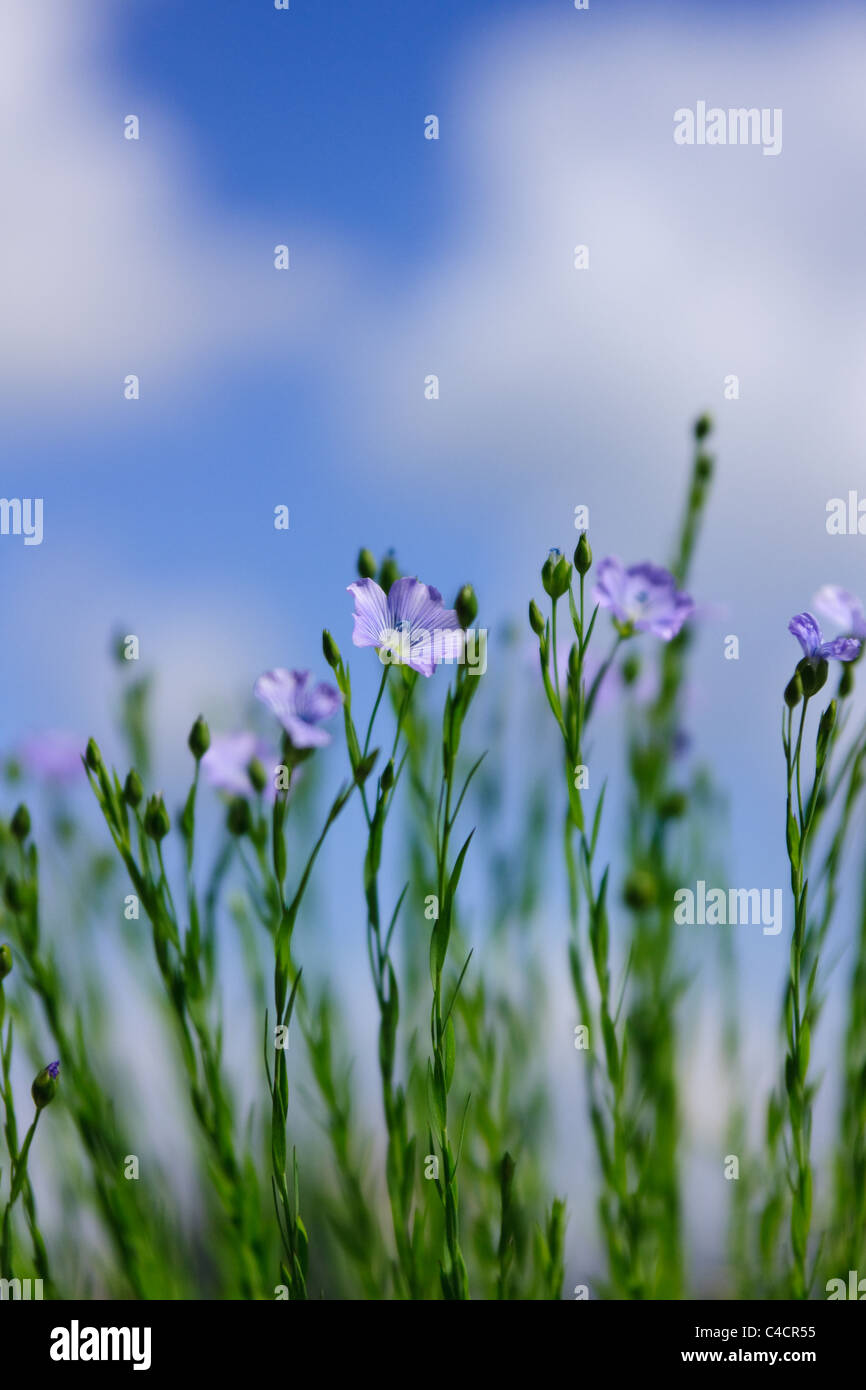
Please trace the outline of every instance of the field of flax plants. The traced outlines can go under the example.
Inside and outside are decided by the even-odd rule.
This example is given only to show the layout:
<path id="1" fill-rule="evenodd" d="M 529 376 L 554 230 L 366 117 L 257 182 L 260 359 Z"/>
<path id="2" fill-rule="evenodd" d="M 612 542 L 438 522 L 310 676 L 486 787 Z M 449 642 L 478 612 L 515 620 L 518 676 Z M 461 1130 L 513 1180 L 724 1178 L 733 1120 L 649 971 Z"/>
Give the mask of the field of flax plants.
<path id="1" fill-rule="evenodd" d="M 766 1009 L 776 1024 L 776 1077 L 758 1126 L 741 1047 L 741 985 L 731 901 L 767 931 L 760 891 L 705 894 L 723 1021 L 712 1072 L 725 1134 L 713 1161 L 726 1232 L 709 1277 L 695 1272 L 696 1231 L 684 1197 L 692 1161 L 685 1076 L 696 990 L 684 885 L 724 881 L 726 807 L 687 732 L 687 695 L 705 600 L 691 596 L 691 568 L 716 469 L 709 417 L 697 420 L 685 505 L 668 553 L 631 563 L 593 553 L 593 537 L 581 531 L 573 555 L 551 549 L 519 625 L 487 631 L 482 590 L 465 583 L 449 608 L 437 589 L 362 548 L 341 611 L 325 611 L 321 652 L 274 652 L 296 666 L 248 674 L 258 714 L 245 729 L 219 732 L 192 709 L 187 749 L 152 747 L 149 677 L 130 677 L 121 642 L 118 762 L 104 752 L 116 731 L 96 729 L 86 746 L 54 732 L 9 750 L 0 836 L 0 1026 L 3 1116 L 0 1267 L 6 1297 L 37 1286 L 45 1299 L 520 1299 L 841 1298 L 851 1270 L 866 1269 L 866 880 L 861 848 L 866 727 L 857 711 L 856 673 L 866 620 L 858 598 L 829 585 L 791 619 L 791 668 L 779 671 L 779 823 L 766 829 L 785 846 L 791 876 Z M 846 1021 L 834 1079 L 812 1064 L 811 1044 L 827 1006 Z M 560 1112 L 575 1112 L 593 1158 L 591 1167 L 553 1160 Z M 364 942 L 366 973 L 345 971 L 333 930 L 316 950 L 318 925 L 330 913 Z M 545 1027 L 560 981 L 571 991 L 572 1036 L 551 1045 Z M 818 1144 L 812 1127 L 818 1092 L 830 1084 L 839 1098 L 834 1133 Z M 853 948 L 837 950 L 839 903 L 857 901 L 861 904 Z M 185 795 L 165 797 L 152 769 L 188 764 Z M 600 764 L 596 727 L 605 720 L 621 745 L 621 764 Z M 590 1191 L 581 1225 L 592 1256 L 568 1245 L 570 1216 Z M 128 1012 L 147 1044 L 143 1058 L 122 1042 Z M 323 851 L 337 824 L 348 827 L 336 867 Z M 564 908 L 567 944 L 547 929 Z M 623 783 L 615 812 L 605 791 L 616 775 Z"/>

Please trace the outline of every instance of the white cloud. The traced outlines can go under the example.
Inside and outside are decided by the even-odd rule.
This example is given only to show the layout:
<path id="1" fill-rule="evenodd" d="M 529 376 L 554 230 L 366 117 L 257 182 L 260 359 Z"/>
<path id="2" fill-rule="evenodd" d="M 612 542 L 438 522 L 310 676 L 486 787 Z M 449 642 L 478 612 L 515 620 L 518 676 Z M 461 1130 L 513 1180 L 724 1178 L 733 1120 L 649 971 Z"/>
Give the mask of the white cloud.
<path id="1" fill-rule="evenodd" d="M 80 0 L 73 6 L 23 0 L 6 0 L 0 11 L 0 183 L 3 189 L 3 254 L 0 260 L 0 312 L 3 324 L 0 370 L 10 400 L 27 408 L 36 399 L 50 399 L 55 410 L 69 411 L 117 396 L 126 373 L 138 373 L 145 389 L 183 390 L 195 370 L 223 355 L 310 344 L 325 286 L 334 282 L 334 264 L 323 237 L 311 239 L 318 248 L 302 274 L 273 270 L 273 247 L 283 240 L 284 228 L 217 213 L 207 202 L 180 132 L 150 99 L 142 111 L 140 88 L 132 97 L 107 82 L 106 54 L 117 12 L 94 0 Z M 125 140 L 122 127 L 131 100 L 141 120 L 141 140 Z"/>

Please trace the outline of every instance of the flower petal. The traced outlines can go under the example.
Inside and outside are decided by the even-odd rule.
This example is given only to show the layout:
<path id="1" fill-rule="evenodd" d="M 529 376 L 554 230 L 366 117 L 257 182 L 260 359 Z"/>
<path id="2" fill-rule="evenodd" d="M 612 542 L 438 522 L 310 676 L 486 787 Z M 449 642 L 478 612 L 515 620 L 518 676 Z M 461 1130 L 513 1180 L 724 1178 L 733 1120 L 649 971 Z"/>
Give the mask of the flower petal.
<path id="1" fill-rule="evenodd" d="M 381 643 L 382 634 L 392 627 L 388 597 L 377 583 L 369 578 L 363 578 L 347 586 L 347 591 L 353 595 L 355 603 L 354 618 L 353 643 L 358 647 L 377 646 Z"/>
<path id="2" fill-rule="evenodd" d="M 861 641 L 853 638 L 839 637 L 829 642 L 823 643 L 820 647 L 817 654 L 825 658 L 834 658 L 845 662 L 854 660 L 859 654 L 861 647 Z"/>
<path id="3" fill-rule="evenodd" d="M 817 652 L 822 640 L 821 631 L 814 617 L 808 612 L 804 612 L 793 617 L 788 625 L 788 631 L 797 638 L 806 657 L 812 658 Z"/>

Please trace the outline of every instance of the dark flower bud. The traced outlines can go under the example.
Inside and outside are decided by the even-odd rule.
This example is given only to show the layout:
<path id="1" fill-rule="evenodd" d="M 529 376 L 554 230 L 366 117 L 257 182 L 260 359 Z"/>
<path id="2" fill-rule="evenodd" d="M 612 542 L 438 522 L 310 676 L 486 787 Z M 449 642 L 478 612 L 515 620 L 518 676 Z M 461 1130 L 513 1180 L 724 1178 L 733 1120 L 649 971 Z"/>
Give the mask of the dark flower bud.
<path id="1" fill-rule="evenodd" d="M 367 548 L 362 548 L 359 552 L 357 560 L 357 570 L 360 578 L 375 578 L 377 570 L 377 563 L 371 551 Z"/>
<path id="2" fill-rule="evenodd" d="M 59 1061 L 54 1061 L 41 1070 L 32 1084 L 31 1094 L 37 1110 L 41 1110 L 52 1101 L 56 1093 L 60 1067 Z"/>
<path id="3" fill-rule="evenodd" d="M 641 665 L 639 657 L 636 653 L 630 653 L 623 662 L 621 672 L 623 681 L 626 686 L 630 686 L 634 684 L 640 673 Z"/>
<path id="4" fill-rule="evenodd" d="M 31 825 L 30 814 L 25 804 L 21 803 L 14 812 L 10 824 L 10 828 L 14 837 L 21 843 L 25 840 L 30 832 Z"/>
<path id="5" fill-rule="evenodd" d="M 360 760 L 355 772 L 355 780 L 359 785 L 367 779 L 374 766 L 380 750 L 376 749 Z"/>
<path id="6" fill-rule="evenodd" d="M 785 702 L 789 709 L 794 709 L 799 703 L 803 695 L 803 686 L 799 670 L 796 670 L 790 681 L 785 688 L 784 695 Z"/>
<path id="7" fill-rule="evenodd" d="M 534 600 L 531 600 L 529 606 L 529 619 L 531 627 L 536 636 L 541 637 L 545 630 L 545 622 L 540 610 Z"/>
<path id="8" fill-rule="evenodd" d="M 695 471 L 697 479 L 702 482 L 706 482 L 711 478 L 713 470 L 713 460 L 709 455 L 701 454 L 697 459 L 695 465 Z"/>
<path id="9" fill-rule="evenodd" d="M 704 413 L 696 421 L 694 427 L 694 432 L 695 438 L 699 441 L 705 438 L 711 432 L 713 424 L 710 414 Z"/>
<path id="10" fill-rule="evenodd" d="M 13 961 L 10 948 L 7 943 L 0 946 L 0 981 L 10 974 L 13 967 Z"/>
<path id="11" fill-rule="evenodd" d="M 322 644 L 323 654 L 327 664 L 333 669 L 336 670 L 340 663 L 341 659 L 340 653 L 336 643 L 329 631 L 325 628 L 322 635 Z"/>
<path id="12" fill-rule="evenodd" d="M 392 585 L 400 576 L 400 572 L 393 551 L 389 551 L 382 563 L 379 575 L 379 584 L 387 595 Z"/>
<path id="13" fill-rule="evenodd" d="M 90 738 L 87 744 L 85 758 L 88 767 L 94 772 L 98 772 L 102 765 L 102 757 L 98 746 L 93 738 Z"/>
<path id="14" fill-rule="evenodd" d="M 3 893 L 6 904 L 13 913 L 19 913 L 23 910 L 25 902 L 25 896 L 21 885 L 18 880 L 9 874 L 5 879 Z"/>
<path id="15" fill-rule="evenodd" d="M 592 551 L 588 539 L 587 533 L 584 530 L 581 534 L 574 553 L 574 566 L 578 573 L 583 576 L 588 572 L 592 564 Z"/>
<path id="16" fill-rule="evenodd" d="M 188 745 L 197 763 L 210 748 L 211 738 L 209 727 L 201 714 L 193 724 L 188 740 Z"/>
<path id="17" fill-rule="evenodd" d="M 242 797 L 234 797 L 229 805 L 227 815 L 227 828 L 232 835 L 242 837 L 250 832 L 252 821 L 249 805 L 246 799 Z"/>
<path id="18" fill-rule="evenodd" d="M 571 565 L 557 548 L 552 548 L 542 568 L 541 574 L 543 586 L 550 597 L 556 599 L 562 597 L 568 590 L 571 580 Z"/>
<path id="19" fill-rule="evenodd" d="M 382 791 L 386 792 L 390 790 L 394 783 L 394 778 L 395 772 L 393 760 L 389 760 L 381 776 L 380 783 Z"/>
<path id="20" fill-rule="evenodd" d="M 830 738 L 836 723 L 837 711 L 836 701 L 832 700 L 822 714 L 817 735 L 817 761 L 820 766 L 825 761 Z"/>
<path id="21" fill-rule="evenodd" d="M 139 805 L 143 797 L 144 791 L 142 782 L 139 776 L 135 770 L 131 769 L 127 776 L 124 786 L 123 795 L 125 800 L 130 807 L 134 809 Z"/>
<path id="22" fill-rule="evenodd" d="M 247 772 L 251 783 L 256 793 L 263 792 L 267 784 L 267 774 L 264 767 L 258 758 L 253 758 L 247 768 Z"/>
<path id="23" fill-rule="evenodd" d="M 653 875 L 646 870 L 635 869 L 628 876 L 623 887 L 623 899 L 627 906 L 633 910 L 638 911 L 652 907 L 657 901 L 657 884 Z"/>
<path id="24" fill-rule="evenodd" d="M 852 693 L 854 686 L 854 680 L 853 663 L 842 663 L 842 667 L 838 689 L 838 694 L 839 698 L 846 698 Z"/>
<path id="25" fill-rule="evenodd" d="M 675 790 L 668 793 L 660 802 L 658 808 L 658 813 L 661 819 L 678 819 L 684 815 L 687 807 L 687 796 L 681 791 Z"/>
<path id="26" fill-rule="evenodd" d="M 144 827 L 147 834 L 158 843 L 167 835 L 170 829 L 170 820 L 162 796 L 154 796 L 149 799 L 144 817 Z"/>
<path id="27" fill-rule="evenodd" d="M 456 598 L 454 606 L 456 611 L 460 627 L 465 629 L 471 626 L 478 613 L 478 604 L 474 589 L 470 584 L 465 584 L 460 590 Z"/>
<path id="28" fill-rule="evenodd" d="M 823 658 L 804 658 L 798 663 L 797 670 L 800 675 L 804 696 L 810 697 L 817 693 L 826 683 L 829 669 L 827 660 Z"/>

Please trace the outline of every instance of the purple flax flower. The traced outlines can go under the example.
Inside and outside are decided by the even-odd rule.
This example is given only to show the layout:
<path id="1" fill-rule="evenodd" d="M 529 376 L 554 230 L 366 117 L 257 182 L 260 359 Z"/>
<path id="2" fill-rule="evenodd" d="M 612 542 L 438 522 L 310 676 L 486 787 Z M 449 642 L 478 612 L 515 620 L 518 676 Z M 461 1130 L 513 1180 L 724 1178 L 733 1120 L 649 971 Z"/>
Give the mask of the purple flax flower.
<path id="1" fill-rule="evenodd" d="M 820 627 L 811 613 L 806 612 L 793 616 L 787 629 L 797 638 L 808 661 L 816 664 L 820 661 L 833 658 L 843 661 L 853 661 L 860 652 L 861 643 L 858 639 L 842 637 L 824 643 Z"/>
<path id="2" fill-rule="evenodd" d="M 462 659 L 464 635 L 455 610 L 444 609 L 441 592 L 411 577 L 403 577 L 394 582 L 387 595 L 371 578 L 364 578 L 347 586 L 355 601 L 353 643 L 360 647 L 377 647 L 382 664 L 404 664 L 428 678 L 432 674 L 437 664 Z"/>
<path id="3" fill-rule="evenodd" d="M 821 614 L 842 629 L 845 634 L 860 639 L 866 639 L 866 614 L 861 600 L 849 591 L 836 585 L 825 585 L 817 592 L 814 599 L 815 606 Z"/>
<path id="4" fill-rule="evenodd" d="M 248 771 L 251 762 L 255 759 L 261 763 L 268 777 L 265 797 L 272 801 L 275 795 L 274 773 L 279 765 L 279 758 L 270 745 L 249 732 L 242 731 L 213 737 L 209 748 L 201 759 L 201 764 L 209 784 L 216 789 L 237 796 L 250 797 L 255 793 Z"/>
<path id="5" fill-rule="evenodd" d="M 645 562 L 626 568 L 616 557 L 607 557 L 600 562 L 594 598 L 602 607 L 609 608 L 620 623 L 629 624 L 637 631 L 647 631 L 667 641 L 676 636 L 686 619 L 694 610 L 694 600 L 678 590 L 674 576 L 663 568 Z"/>
<path id="6" fill-rule="evenodd" d="M 319 726 L 323 721 L 332 717 L 340 707 L 342 697 L 335 688 L 325 683 L 312 684 L 310 671 L 287 671 L 281 667 L 262 675 L 255 683 L 254 692 L 257 698 L 267 705 L 289 736 L 293 747 L 303 749 L 325 746 L 331 741 L 331 735 Z"/>
<path id="7" fill-rule="evenodd" d="M 45 1069 L 51 1079 L 55 1080 L 59 1077 L 60 1063 L 58 1059 L 47 1065 Z"/>
<path id="8" fill-rule="evenodd" d="M 67 732 L 48 730 L 26 739 L 19 749 L 20 760 L 25 770 L 30 774 L 58 784 L 72 782 L 83 775 L 82 758 L 87 740 Z"/>

